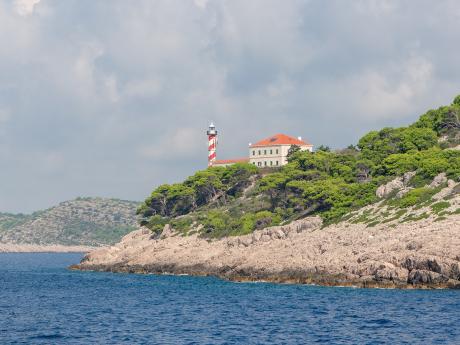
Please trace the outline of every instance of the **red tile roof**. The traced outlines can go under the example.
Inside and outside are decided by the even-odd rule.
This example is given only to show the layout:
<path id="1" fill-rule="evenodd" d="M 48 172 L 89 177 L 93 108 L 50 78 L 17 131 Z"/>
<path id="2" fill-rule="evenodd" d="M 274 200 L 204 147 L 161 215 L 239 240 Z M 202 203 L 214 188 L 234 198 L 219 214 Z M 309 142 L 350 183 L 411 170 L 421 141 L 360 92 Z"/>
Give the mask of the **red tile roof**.
<path id="1" fill-rule="evenodd" d="M 245 163 L 249 162 L 249 158 L 239 158 L 237 159 L 232 159 L 216 160 L 214 163 L 214 165 L 219 164 L 226 164 L 241 163 Z"/>
<path id="2" fill-rule="evenodd" d="M 307 146 L 311 146 L 311 144 L 302 140 L 289 136 L 282 134 L 277 134 L 275 135 L 270 137 L 262 140 L 256 143 L 251 145 L 251 147 L 273 146 L 280 145 L 290 145 Z"/>

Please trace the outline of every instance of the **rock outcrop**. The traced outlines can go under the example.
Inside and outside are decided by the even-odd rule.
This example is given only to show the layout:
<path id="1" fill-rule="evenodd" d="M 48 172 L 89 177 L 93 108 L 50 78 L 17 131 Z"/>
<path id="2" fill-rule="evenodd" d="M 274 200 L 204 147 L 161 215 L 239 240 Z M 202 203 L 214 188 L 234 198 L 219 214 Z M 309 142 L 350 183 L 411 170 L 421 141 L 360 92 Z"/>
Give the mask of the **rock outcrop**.
<path id="1" fill-rule="evenodd" d="M 376 196 L 380 198 L 384 198 L 390 195 L 395 192 L 397 192 L 396 196 L 401 197 L 409 191 L 410 189 L 408 185 L 411 179 L 415 176 L 416 172 L 407 172 L 402 177 L 398 177 L 387 183 L 383 185 L 379 186 L 376 192 Z"/>
<path id="2" fill-rule="evenodd" d="M 436 188 L 442 185 L 448 181 L 447 178 L 446 173 L 443 172 L 443 173 L 438 174 L 433 180 L 430 184 L 429 187 L 432 188 Z"/>
<path id="3" fill-rule="evenodd" d="M 263 281 L 368 287 L 411 288 L 460 288 L 460 215 L 453 215 L 444 220 L 425 219 L 410 223 L 404 223 L 395 228 L 383 223 L 371 228 L 363 224 L 351 224 L 346 222 L 322 228 L 321 218 L 316 217 L 303 219 L 284 226 L 278 226 L 257 231 L 249 235 L 210 241 L 193 235 L 184 237 L 171 233 L 172 229 L 165 229 L 168 235 L 153 239 L 148 229 L 141 229 L 125 236 L 121 242 L 112 247 L 96 250 L 88 254 L 80 264 L 73 269 L 144 273 L 166 273 L 200 275 L 213 275 L 236 281 Z"/>

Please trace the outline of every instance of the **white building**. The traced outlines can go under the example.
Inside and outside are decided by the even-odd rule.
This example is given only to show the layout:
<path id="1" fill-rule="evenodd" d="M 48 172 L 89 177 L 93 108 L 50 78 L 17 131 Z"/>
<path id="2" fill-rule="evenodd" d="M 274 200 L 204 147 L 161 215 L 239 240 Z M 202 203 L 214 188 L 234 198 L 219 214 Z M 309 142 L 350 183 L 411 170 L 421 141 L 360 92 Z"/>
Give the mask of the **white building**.
<path id="1" fill-rule="evenodd" d="M 249 149 L 249 162 L 259 167 L 272 167 L 281 166 L 287 164 L 287 157 L 289 149 L 294 145 L 299 146 L 301 151 L 313 151 L 313 145 L 307 142 L 303 141 L 300 137 L 298 138 L 291 137 L 283 134 L 277 134 L 273 136 L 262 140 L 254 144 L 250 144 Z"/>
<path id="2" fill-rule="evenodd" d="M 216 159 L 217 133 L 215 126 L 211 124 L 207 132 L 208 140 L 208 166 L 219 166 L 223 167 L 238 163 L 249 163 L 259 167 L 278 167 L 287 164 L 287 158 L 289 150 L 292 146 L 298 146 L 301 151 L 313 151 L 313 145 L 301 139 L 300 137 L 296 138 L 282 134 L 278 134 L 262 140 L 254 144 L 249 144 L 249 157 L 245 158 L 231 159 Z"/>

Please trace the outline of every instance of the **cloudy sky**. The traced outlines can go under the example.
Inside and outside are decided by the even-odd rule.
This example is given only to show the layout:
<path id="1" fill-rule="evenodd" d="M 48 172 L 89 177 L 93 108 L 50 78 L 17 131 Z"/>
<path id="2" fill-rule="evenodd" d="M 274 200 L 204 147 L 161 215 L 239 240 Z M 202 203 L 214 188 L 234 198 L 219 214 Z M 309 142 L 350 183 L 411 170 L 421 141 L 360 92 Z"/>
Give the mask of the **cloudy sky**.
<path id="1" fill-rule="evenodd" d="M 44 208 L 77 196 L 100 196 L 142 200 L 158 184 L 177 181 L 206 166 L 207 150 L 205 131 L 209 122 L 213 120 L 221 132 L 218 158 L 246 156 L 248 143 L 279 132 L 306 138 L 314 144 L 342 147 L 355 142 L 368 130 L 409 124 L 427 109 L 449 103 L 460 90 L 460 7 L 457 0 L 408 1 L 240 0 L 223 1 L 215 0 L 0 0 L 0 211 L 28 212 Z"/>

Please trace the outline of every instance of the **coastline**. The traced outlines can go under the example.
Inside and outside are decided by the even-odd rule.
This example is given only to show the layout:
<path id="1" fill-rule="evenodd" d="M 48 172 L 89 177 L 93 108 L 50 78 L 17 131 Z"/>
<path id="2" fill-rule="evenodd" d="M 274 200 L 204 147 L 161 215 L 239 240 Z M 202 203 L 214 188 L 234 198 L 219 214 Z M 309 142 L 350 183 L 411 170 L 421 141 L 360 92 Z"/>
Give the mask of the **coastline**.
<path id="1" fill-rule="evenodd" d="M 200 238 L 195 235 L 181 236 L 167 228 L 159 238 L 152 235 L 148 229 L 140 229 L 125 236 L 121 242 L 111 247 L 96 250 L 87 254 L 79 264 L 73 265 L 69 269 L 95 271 L 146 274 L 165 274 L 205 276 L 212 276 L 236 282 L 264 282 L 372 288 L 427 289 L 460 289 L 460 216 L 453 216 L 443 221 L 428 219 L 402 224 L 396 228 L 386 225 L 371 227 L 361 224 L 342 223 L 322 228 L 320 219 L 316 217 L 308 218 L 283 226 L 272 227 L 243 236 L 212 240 Z"/>
<path id="2" fill-rule="evenodd" d="M 441 289 L 460 289 L 460 283 L 450 281 L 431 283 L 414 284 L 396 280 L 383 280 L 379 281 L 369 277 L 363 279 L 351 277 L 347 277 L 347 275 L 336 275 L 325 273 L 314 273 L 308 270 L 302 271 L 287 271 L 270 274 L 260 271 L 229 272 L 226 268 L 220 270 L 216 270 L 210 267 L 185 266 L 179 267 L 148 265 L 133 266 L 115 265 L 105 265 L 81 266 L 77 264 L 69 267 L 70 270 L 117 273 L 138 274 L 172 275 L 179 276 L 210 276 L 229 281 L 244 283 L 246 282 L 261 283 L 312 285 L 335 287 L 369 288 L 390 289 L 420 289 L 424 290 Z"/>
<path id="3" fill-rule="evenodd" d="M 75 246 L 53 245 L 44 245 L 24 244 L 0 243 L 0 254 L 3 253 L 81 253 L 87 253 L 100 248 L 102 247 L 82 246 Z"/>

